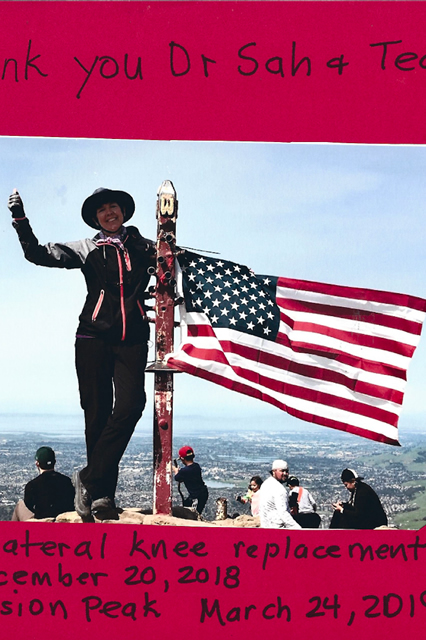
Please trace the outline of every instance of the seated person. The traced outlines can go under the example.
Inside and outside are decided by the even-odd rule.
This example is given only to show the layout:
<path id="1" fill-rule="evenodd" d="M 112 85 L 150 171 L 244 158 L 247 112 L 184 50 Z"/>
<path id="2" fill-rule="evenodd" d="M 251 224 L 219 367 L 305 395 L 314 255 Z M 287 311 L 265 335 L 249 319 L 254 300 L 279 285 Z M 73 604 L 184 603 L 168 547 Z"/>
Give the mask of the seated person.
<path id="1" fill-rule="evenodd" d="M 317 507 L 314 499 L 308 490 L 300 486 L 298 478 L 295 476 L 290 476 L 287 481 L 290 490 L 289 495 L 289 506 L 291 515 L 302 528 L 319 528 L 321 518 L 316 512 Z"/>
<path id="2" fill-rule="evenodd" d="M 208 490 L 202 478 L 201 467 L 193 460 L 195 455 L 193 449 L 189 446 L 184 446 L 179 449 L 179 458 L 185 467 L 180 469 L 175 466 L 172 467 L 175 474 L 175 480 L 180 483 L 183 483 L 188 491 L 189 495 L 183 502 L 183 506 L 191 507 L 194 501 L 197 501 L 196 511 L 201 514 L 204 508 L 208 498 Z"/>
<path id="3" fill-rule="evenodd" d="M 253 476 L 250 481 L 247 493 L 243 496 L 237 496 L 236 500 L 243 504 L 250 503 L 251 507 L 251 513 L 253 517 L 259 516 L 259 490 L 261 486 L 263 481 L 260 476 Z"/>
<path id="4" fill-rule="evenodd" d="M 371 529 L 388 524 L 387 516 L 375 491 L 367 484 L 362 482 L 363 478 L 359 477 L 356 472 L 351 469 L 344 469 L 341 475 L 341 480 L 351 495 L 348 502 L 339 501 L 333 504 L 334 513 L 329 528 L 348 529 Z"/>
<path id="5" fill-rule="evenodd" d="M 269 477 L 263 482 L 259 494 L 259 511 L 261 528 L 276 529 L 286 528 L 291 529 L 301 529 L 300 525 L 291 517 L 288 501 L 288 493 L 284 486 L 289 476 L 287 462 L 281 458 L 273 461 Z"/>
<path id="6" fill-rule="evenodd" d="M 37 451 L 35 455 L 36 466 L 40 475 L 27 483 L 24 492 L 24 500 L 19 500 L 12 516 L 12 521 L 25 521 L 31 519 L 55 518 L 60 514 L 65 512 L 74 511 L 74 488 L 70 478 L 54 470 L 56 459 L 54 451 L 50 447 L 42 446 Z"/>

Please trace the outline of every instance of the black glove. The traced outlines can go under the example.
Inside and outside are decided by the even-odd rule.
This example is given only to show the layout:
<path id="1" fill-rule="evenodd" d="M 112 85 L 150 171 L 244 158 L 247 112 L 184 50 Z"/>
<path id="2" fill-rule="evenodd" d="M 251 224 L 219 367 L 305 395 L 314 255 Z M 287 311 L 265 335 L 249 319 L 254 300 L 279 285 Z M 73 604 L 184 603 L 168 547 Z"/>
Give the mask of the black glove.
<path id="1" fill-rule="evenodd" d="M 12 214 L 12 218 L 21 218 L 25 217 L 25 213 L 23 203 L 21 198 L 19 194 L 16 189 L 9 197 L 8 203 L 8 207 Z"/>

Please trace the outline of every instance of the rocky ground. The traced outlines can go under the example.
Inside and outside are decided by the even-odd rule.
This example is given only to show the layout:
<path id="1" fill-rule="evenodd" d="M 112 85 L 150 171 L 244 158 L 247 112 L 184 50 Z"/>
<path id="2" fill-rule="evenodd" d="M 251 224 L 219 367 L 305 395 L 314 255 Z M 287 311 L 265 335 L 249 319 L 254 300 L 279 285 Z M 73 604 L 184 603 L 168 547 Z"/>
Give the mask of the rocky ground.
<path id="1" fill-rule="evenodd" d="M 199 517 L 197 513 L 188 508 L 180 507 L 174 507 L 172 516 L 149 513 L 137 508 L 118 509 L 113 512 L 104 514 L 98 517 L 92 517 L 86 522 L 99 522 L 115 524 L 147 525 L 168 526 L 215 527 L 227 527 L 256 528 L 260 526 L 259 518 L 254 518 L 248 515 L 242 515 L 235 518 L 227 518 L 219 520 L 208 521 Z M 26 522 L 50 522 L 73 523 L 83 523 L 82 519 L 75 511 L 61 514 L 55 519 L 51 518 L 38 520 L 32 519 Z"/>

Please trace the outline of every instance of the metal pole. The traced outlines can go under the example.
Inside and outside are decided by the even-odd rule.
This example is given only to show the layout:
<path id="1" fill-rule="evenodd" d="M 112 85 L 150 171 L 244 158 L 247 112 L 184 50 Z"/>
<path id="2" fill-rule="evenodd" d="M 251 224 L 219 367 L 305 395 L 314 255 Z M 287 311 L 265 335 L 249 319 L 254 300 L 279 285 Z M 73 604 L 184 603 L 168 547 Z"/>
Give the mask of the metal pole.
<path id="1" fill-rule="evenodd" d="M 172 515 L 172 430 L 173 408 L 173 370 L 164 363 L 165 356 L 173 350 L 175 267 L 176 222 L 178 205 L 175 190 L 172 182 L 167 180 L 162 183 L 157 194 L 157 248 L 155 321 L 156 333 L 156 362 L 146 370 L 155 373 L 154 394 L 154 419 L 153 432 L 154 468 L 153 513 Z"/>

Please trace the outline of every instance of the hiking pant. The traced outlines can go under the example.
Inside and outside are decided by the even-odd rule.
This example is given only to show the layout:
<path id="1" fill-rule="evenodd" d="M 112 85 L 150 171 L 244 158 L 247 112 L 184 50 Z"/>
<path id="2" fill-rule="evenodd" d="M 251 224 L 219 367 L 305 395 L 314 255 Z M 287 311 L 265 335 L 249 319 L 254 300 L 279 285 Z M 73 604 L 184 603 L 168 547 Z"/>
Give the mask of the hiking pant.
<path id="1" fill-rule="evenodd" d="M 293 516 L 293 517 L 299 525 L 303 528 L 319 528 L 321 521 L 320 515 L 314 512 L 306 513 L 301 512 Z"/>
<path id="2" fill-rule="evenodd" d="M 85 416 L 85 432 L 87 456 L 87 465 L 80 473 L 80 478 L 93 500 L 103 497 L 114 498 L 118 477 L 118 466 L 145 406 L 146 398 L 144 385 L 147 356 L 147 344 L 129 344 L 125 342 L 112 345 L 99 338 L 76 338 L 76 367 L 79 385 L 81 407 Z"/>
<path id="3" fill-rule="evenodd" d="M 196 511 L 200 514 L 202 513 L 207 502 L 209 494 L 208 493 L 207 486 L 206 489 L 201 492 L 197 497 L 193 497 L 189 496 L 185 498 L 183 502 L 183 506 L 188 507 L 192 507 L 194 502 L 197 501 Z"/>
<path id="4" fill-rule="evenodd" d="M 34 518 L 34 513 L 28 509 L 21 498 L 16 505 L 11 519 L 13 521 L 27 521 Z"/>

